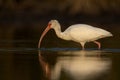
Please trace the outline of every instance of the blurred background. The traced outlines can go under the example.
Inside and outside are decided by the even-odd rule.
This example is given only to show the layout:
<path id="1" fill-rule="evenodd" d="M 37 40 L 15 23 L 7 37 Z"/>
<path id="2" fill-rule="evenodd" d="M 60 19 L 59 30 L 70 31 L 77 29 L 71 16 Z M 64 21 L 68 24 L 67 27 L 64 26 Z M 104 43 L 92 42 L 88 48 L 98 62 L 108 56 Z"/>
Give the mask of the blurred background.
<path id="1" fill-rule="evenodd" d="M 120 34 L 119 30 L 120 30 L 119 25 L 120 27 L 120 0 L 0 0 L 0 45 L 1 43 L 0 47 L 5 48 L 9 47 L 8 48 L 15 46 L 16 47 L 37 47 L 37 44 L 40 36 L 42 32 L 45 28 L 46 27 L 48 22 L 52 19 L 57 19 L 60 23 L 62 27 L 62 31 L 63 31 L 69 26 L 73 24 L 81 23 L 82 24 L 87 24 L 98 27 L 103 28 L 109 31 L 114 34 L 114 39 L 112 38 L 109 39 L 113 42 L 113 39 L 115 45 L 111 46 L 114 47 L 119 48 L 120 47 L 117 42 L 120 40 L 119 38 L 118 38 Z M 46 38 L 52 39 L 52 42 L 46 41 L 46 44 L 53 44 L 54 48 L 56 46 L 61 47 L 67 47 L 66 45 L 64 46 L 58 45 L 60 44 L 54 41 L 60 40 L 62 44 L 65 42 L 59 39 L 58 39 L 53 31 L 50 31 Z M 41 46 L 46 47 L 51 47 L 50 45 L 46 45 L 44 44 Z M 75 43 L 74 42 L 75 46 L 70 46 L 73 47 L 79 46 Z M 108 44 L 106 43 L 105 47 L 107 47 Z M 68 43 L 68 45 L 71 45 L 69 42 Z M 16 44 L 19 42 L 21 44 Z M 26 43 L 28 44 L 26 46 L 25 42 Z M 23 40 L 24 42 L 24 43 L 22 42 Z M 105 41 L 108 42 L 110 41 Z M 14 45 L 12 44 L 15 43 Z"/>

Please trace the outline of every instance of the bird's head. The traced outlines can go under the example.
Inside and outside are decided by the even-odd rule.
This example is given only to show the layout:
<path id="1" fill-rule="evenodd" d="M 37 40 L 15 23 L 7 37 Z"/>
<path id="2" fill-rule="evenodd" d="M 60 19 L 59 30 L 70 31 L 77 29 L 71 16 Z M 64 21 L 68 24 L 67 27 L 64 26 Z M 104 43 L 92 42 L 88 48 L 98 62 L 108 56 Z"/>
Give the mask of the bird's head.
<path id="1" fill-rule="evenodd" d="M 48 27 L 51 29 L 53 29 L 60 23 L 56 20 L 51 20 L 50 22 L 49 20 Z"/>
<path id="2" fill-rule="evenodd" d="M 40 45 L 43 38 L 50 29 L 54 29 L 58 23 L 58 21 L 56 20 L 53 20 L 49 21 L 49 22 L 46 28 L 43 32 L 41 36 L 39 41 L 38 48 L 40 48 Z"/>

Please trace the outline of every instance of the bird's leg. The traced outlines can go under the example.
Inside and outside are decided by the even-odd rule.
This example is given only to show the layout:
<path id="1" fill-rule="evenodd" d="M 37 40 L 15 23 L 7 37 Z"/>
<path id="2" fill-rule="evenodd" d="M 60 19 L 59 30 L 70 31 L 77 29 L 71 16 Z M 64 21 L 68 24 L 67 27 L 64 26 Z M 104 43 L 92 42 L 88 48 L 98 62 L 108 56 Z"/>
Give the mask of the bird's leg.
<path id="1" fill-rule="evenodd" d="M 102 48 L 101 47 L 101 43 L 97 41 L 93 41 L 94 43 L 98 45 L 98 49 Z"/>
<path id="2" fill-rule="evenodd" d="M 82 42 L 80 43 L 82 47 L 82 50 L 85 50 L 85 46 L 84 48 L 85 42 Z"/>

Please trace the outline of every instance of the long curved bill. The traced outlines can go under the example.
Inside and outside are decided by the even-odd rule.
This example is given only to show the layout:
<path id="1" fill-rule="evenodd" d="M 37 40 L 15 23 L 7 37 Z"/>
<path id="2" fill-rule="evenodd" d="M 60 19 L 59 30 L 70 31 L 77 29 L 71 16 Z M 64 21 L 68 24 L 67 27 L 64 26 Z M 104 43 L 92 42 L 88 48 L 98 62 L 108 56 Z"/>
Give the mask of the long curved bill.
<path id="1" fill-rule="evenodd" d="M 48 24 L 47 28 L 45 29 L 41 36 L 39 42 L 38 47 L 39 49 L 43 38 L 50 29 L 51 27 L 50 28 L 51 24 Z"/>

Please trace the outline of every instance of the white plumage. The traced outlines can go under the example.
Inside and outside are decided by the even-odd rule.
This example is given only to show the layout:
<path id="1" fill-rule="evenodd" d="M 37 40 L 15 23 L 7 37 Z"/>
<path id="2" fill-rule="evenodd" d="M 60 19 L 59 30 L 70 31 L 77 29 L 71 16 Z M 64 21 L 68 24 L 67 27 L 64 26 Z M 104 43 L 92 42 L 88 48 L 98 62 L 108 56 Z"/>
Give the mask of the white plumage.
<path id="1" fill-rule="evenodd" d="M 89 25 L 83 24 L 75 24 L 77 25 L 73 25 L 69 27 L 69 28 L 64 31 L 64 33 L 68 33 L 69 36 L 70 34 L 71 40 L 78 42 L 87 42 L 92 41 L 105 37 L 111 36 L 113 35 L 109 32 L 105 30 L 99 28 L 93 27 Z"/>
<path id="2" fill-rule="evenodd" d="M 99 49 L 100 49 L 101 46 L 99 42 L 95 41 L 101 38 L 113 36 L 111 33 L 103 29 L 99 28 L 84 24 L 78 24 L 72 25 L 69 27 L 63 32 L 61 32 L 61 27 L 58 21 L 56 20 L 51 20 L 48 24 L 48 26 L 43 33 L 40 39 L 38 46 L 40 49 L 40 46 L 42 39 L 48 31 L 48 30 L 52 28 L 53 29 L 55 30 L 57 36 L 62 39 L 66 40 L 70 40 L 80 43 L 82 45 L 82 49 L 84 49 L 84 46 L 86 42 L 91 42 L 91 41 L 97 44 Z"/>

